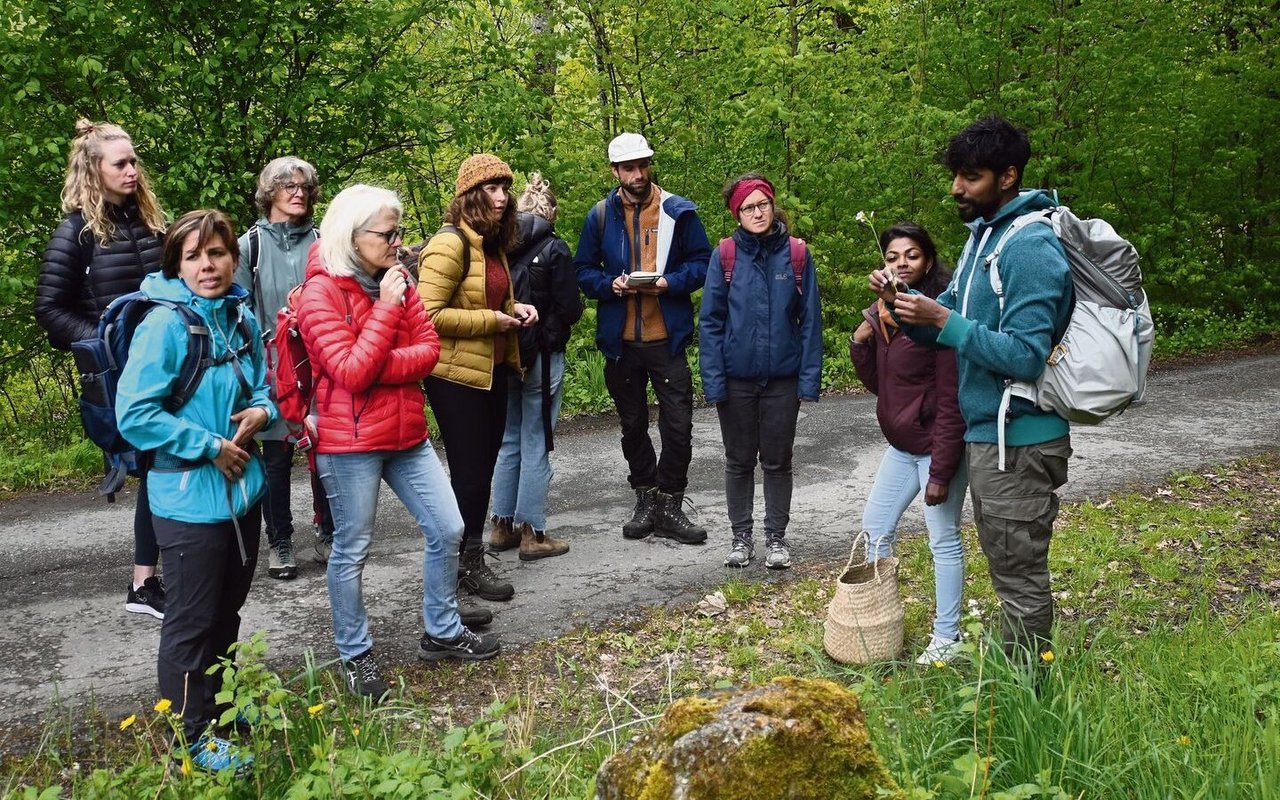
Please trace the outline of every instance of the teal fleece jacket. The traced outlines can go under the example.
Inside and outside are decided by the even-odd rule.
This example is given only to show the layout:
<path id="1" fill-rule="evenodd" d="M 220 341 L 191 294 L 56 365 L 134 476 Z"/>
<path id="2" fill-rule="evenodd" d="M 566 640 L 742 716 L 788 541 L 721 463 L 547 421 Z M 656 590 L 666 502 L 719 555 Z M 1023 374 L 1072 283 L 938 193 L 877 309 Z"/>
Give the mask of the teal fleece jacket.
<path id="1" fill-rule="evenodd" d="M 189 334 L 176 313 L 163 307 L 151 311 L 135 330 L 127 361 L 118 381 L 116 406 L 117 424 L 124 438 L 140 450 L 154 450 L 195 464 L 180 470 L 151 469 L 147 474 L 150 505 L 154 515 L 183 522 L 216 523 L 242 516 L 264 495 L 265 475 L 260 457 L 254 453 L 241 478 L 232 484 L 229 499 L 227 480 L 211 459 L 218 453 L 220 438 L 232 438 L 238 425 L 229 418 L 236 412 L 254 405 L 268 410 L 268 425 L 279 417 L 268 395 L 265 361 L 259 326 L 247 306 L 247 293 L 235 284 L 224 297 L 211 300 L 195 296 L 180 278 L 166 278 L 159 272 L 146 276 L 140 289 L 150 296 L 191 306 L 208 322 L 214 355 L 243 344 L 235 321 L 243 308 L 253 340 L 253 346 L 239 361 L 253 393 L 246 398 L 231 362 L 209 367 L 191 399 L 171 414 L 162 404 L 171 395 L 187 351 Z"/>
<path id="2" fill-rule="evenodd" d="M 1053 207 L 1053 201 L 1041 190 L 1025 190 L 995 213 L 990 220 L 979 219 L 967 224 L 972 232 L 967 254 L 957 266 L 951 283 L 937 301 L 952 311 L 943 329 L 906 325 L 902 328 L 914 341 L 953 348 L 957 355 L 960 408 L 966 424 L 965 441 L 977 443 L 998 442 L 998 412 L 1007 379 L 1032 382 L 1041 376 L 1054 342 L 1060 339 L 1067 327 L 1074 301 L 1070 270 L 1062 247 L 1048 225 L 1027 225 L 1006 244 L 998 262 L 1006 300 L 1002 317 L 985 259 L 993 251 L 1006 228 L 1021 214 Z M 1050 441 L 1069 434 L 1069 422 L 1020 398 L 1012 398 L 1005 444 L 1017 447 Z"/>

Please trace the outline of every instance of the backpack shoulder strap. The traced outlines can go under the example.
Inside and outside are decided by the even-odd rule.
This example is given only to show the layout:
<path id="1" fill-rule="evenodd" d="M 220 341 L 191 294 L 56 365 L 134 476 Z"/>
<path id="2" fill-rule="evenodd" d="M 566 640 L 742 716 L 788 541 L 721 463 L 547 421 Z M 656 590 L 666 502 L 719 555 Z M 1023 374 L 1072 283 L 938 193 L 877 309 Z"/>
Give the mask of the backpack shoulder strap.
<path id="1" fill-rule="evenodd" d="M 248 230 L 249 256 L 249 263 L 253 280 L 256 283 L 260 265 L 260 231 L 256 223 Z"/>
<path id="2" fill-rule="evenodd" d="M 1016 218 L 1002 234 L 991 252 L 985 259 L 991 287 L 997 298 L 1001 317 L 1004 309 L 1003 282 L 999 270 L 999 260 L 1002 252 L 1014 235 L 1031 224 L 1042 223 L 1053 227 L 1050 219 L 1053 209 L 1047 209 L 1022 215 Z"/>
<path id="3" fill-rule="evenodd" d="M 468 240 L 464 233 L 458 228 L 451 224 L 444 224 L 438 231 L 438 233 L 449 233 L 455 236 L 460 240 L 462 247 L 462 270 L 461 277 L 466 278 L 470 269 L 470 245 Z"/>
<path id="4" fill-rule="evenodd" d="M 607 197 L 600 200 L 595 204 L 594 209 L 597 232 L 597 238 L 598 242 L 602 242 L 604 237 L 607 207 Z"/>
<path id="5" fill-rule="evenodd" d="M 726 285 L 730 284 L 736 260 L 736 243 L 732 236 L 721 239 L 719 244 L 720 256 L 720 264 L 722 272 Z"/>
<path id="6" fill-rule="evenodd" d="M 164 403 L 165 408 L 172 412 L 183 406 L 194 394 L 211 361 L 211 337 L 210 332 L 202 317 L 187 305 L 149 297 L 145 301 L 152 307 L 164 307 L 174 312 L 187 332 L 188 346 L 173 392 Z"/>
<path id="7" fill-rule="evenodd" d="M 806 263 L 807 245 L 803 239 L 793 236 L 789 238 L 790 260 L 792 266 L 797 294 L 803 294 L 802 284 L 804 268 Z"/>

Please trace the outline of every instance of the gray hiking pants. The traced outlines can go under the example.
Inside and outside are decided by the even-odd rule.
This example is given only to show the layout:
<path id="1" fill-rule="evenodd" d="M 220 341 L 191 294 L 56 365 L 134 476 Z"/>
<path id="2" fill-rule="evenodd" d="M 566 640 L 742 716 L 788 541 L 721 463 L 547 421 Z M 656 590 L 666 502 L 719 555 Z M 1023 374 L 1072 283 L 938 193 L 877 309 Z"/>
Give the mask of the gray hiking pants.
<path id="1" fill-rule="evenodd" d="M 1071 449 L 1069 436 L 1039 444 L 1006 448 L 1006 471 L 998 470 L 998 449 L 996 444 L 972 443 L 966 445 L 973 512 L 981 546 L 988 560 L 991 579 L 1003 611 L 1002 635 L 1006 652 L 1012 657 L 1022 648 L 1031 653 L 1040 653 L 1052 647 L 1049 640 L 1054 614 L 1048 563 L 1049 544 L 1060 501 L 1054 491 L 1066 482 Z"/>

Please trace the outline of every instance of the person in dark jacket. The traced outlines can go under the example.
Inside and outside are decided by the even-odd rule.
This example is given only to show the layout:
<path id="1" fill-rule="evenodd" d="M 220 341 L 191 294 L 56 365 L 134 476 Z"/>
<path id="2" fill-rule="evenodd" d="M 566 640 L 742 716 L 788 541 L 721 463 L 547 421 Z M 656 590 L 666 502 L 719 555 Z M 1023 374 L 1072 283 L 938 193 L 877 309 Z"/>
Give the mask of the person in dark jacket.
<path id="1" fill-rule="evenodd" d="M 740 226 L 711 253 L 700 313 L 700 368 L 706 400 L 717 407 L 726 459 L 726 500 L 733 539 L 724 566 L 746 567 L 754 555 L 753 518 L 755 467 L 758 458 L 762 469 L 765 517 L 766 568 L 786 569 L 792 561 L 786 539 L 792 492 L 792 455 L 801 400 L 817 402 L 821 384 L 822 358 L 822 319 L 815 267 L 806 246 L 802 271 L 797 274 L 792 253 L 793 243 L 783 213 L 775 207 L 775 188 L 764 176 L 751 172 L 727 183 L 723 191 L 725 202 Z"/>
<path id="2" fill-rule="evenodd" d="M 694 203 L 657 187 L 652 178 L 652 151 L 642 134 L 622 133 L 609 142 L 608 156 L 618 186 L 587 213 L 574 261 L 579 287 L 588 298 L 597 300 L 597 345 L 605 357 L 604 380 L 620 417 L 622 433 L 621 444 L 636 502 L 632 518 L 621 527 L 624 538 L 641 539 L 651 534 L 691 545 L 706 542 L 706 530 L 689 520 L 682 508 L 692 454 L 692 377 L 685 354 L 694 332 L 692 294 L 702 287 L 711 249 Z M 652 384 L 658 402 L 661 457 L 657 457 L 649 432 L 649 405 L 647 387 Z"/>
<path id="3" fill-rule="evenodd" d="M 531 561 L 567 553 L 569 543 L 546 534 L 547 495 L 553 475 L 549 455 L 563 392 L 565 349 L 574 323 L 580 318 L 584 307 L 577 286 L 570 249 L 553 228 L 559 209 L 549 182 L 537 172 L 531 172 L 526 188 L 517 200 L 517 244 L 507 255 L 516 298 L 538 308 L 539 325 L 519 329 L 520 359 L 524 372 L 508 376 L 506 427 L 493 479 L 491 549 L 502 551 L 518 547 L 520 560 Z"/>
<path id="4" fill-rule="evenodd" d="M 240 237 L 236 282 L 249 292 L 253 309 L 262 326 L 268 347 L 274 357 L 276 314 L 287 302 L 288 293 L 305 279 L 307 253 L 311 243 L 319 236 L 312 215 L 319 193 L 316 170 L 311 164 L 292 155 L 269 161 L 258 177 L 255 200 L 262 217 Z M 282 421 L 259 433 L 267 475 L 267 488 L 263 503 L 263 519 L 269 551 L 268 576 L 289 581 L 297 576 L 297 567 L 293 546 L 293 520 L 290 491 L 295 444 L 286 425 Z M 333 536 L 333 524 L 323 486 L 312 469 L 311 486 L 317 525 L 316 554 L 319 561 L 326 563 Z"/>
<path id="5" fill-rule="evenodd" d="M 877 398 L 877 419 L 889 443 L 865 506 L 862 525 L 869 537 L 872 560 L 893 556 L 897 526 L 904 511 L 924 488 L 924 512 L 934 564 L 936 612 L 931 640 L 917 660 L 921 664 L 950 661 L 957 654 L 964 564 L 960 526 L 967 480 L 964 457 L 965 424 L 959 408 L 956 359 L 953 349 L 938 349 L 916 342 L 902 333 L 881 299 L 863 311 L 864 318 L 850 339 L 850 354 L 860 379 Z M 948 284 L 951 272 L 939 263 L 935 245 L 924 227 L 905 221 L 887 229 L 879 236 L 886 269 L 892 269 L 899 280 L 918 292 L 935 298 Z"/>
<path id="6" fill-rule="evenodd" d="M 279 415 L 268 394 L 265 355 L 259 325 L 247 308 L 245 291 L 232 282 L 237 246 L 230 219 L 216 210 L 190 211 L 175 222 L 164 241 L 162 272 L 149 274 L 141 286 L 148 295 L 195 311 L 209 331 L 213 358 L 188 402 L 172 411 L 167 404 L 180 377 L 191 334 L 181 316 L 171 308 L 154 308 L 136 328 L 118 386 L 116 413 L 120 433 L 136 448 L 154 453 L 154 465 L 143 479 L 150 484 L 149 504 L 170 584 L 168 612 L 162 626 L 158 655 L 159 692 L 182 718 L 181 760 L 214 773 L 227 767 L 244 768 L 253 760 L 214 731 L 220 717 L 232 704 L 218 700 L 224 673 L 208 670 L 227 654 L 240 633 L 240 611 L 248 593 L 256 565 L 264 471 L 252 437 Z"/>
<path id="7" fill-rule="evenodd" d="M 138 290 L 145 275 L 160 269 L 165 217 L 127 133 L 117 125 L 78 120 L 61 197 L 64 217 L 51 238 L 43 259 L 36 291 L 35 316 L 54 347 L 67 352 L 72 343 L 95 336 L 100 315 L 114 299 Z M 165 596 L 162 581 L 156 574 L 159 554 L 148 504 L 146 481 L 141 479 L 135 512 L 133 577 L 126 594 L 125 610 L 164 619 Z"/>

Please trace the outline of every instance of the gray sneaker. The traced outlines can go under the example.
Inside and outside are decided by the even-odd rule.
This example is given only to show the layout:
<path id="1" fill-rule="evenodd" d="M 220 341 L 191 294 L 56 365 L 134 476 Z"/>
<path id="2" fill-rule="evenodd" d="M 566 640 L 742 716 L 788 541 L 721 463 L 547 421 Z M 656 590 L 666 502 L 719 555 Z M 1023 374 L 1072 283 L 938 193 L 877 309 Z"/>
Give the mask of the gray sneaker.
<path id="1" fill-rule="evenodd" d="M 322 564 L 327 564 L 331 554 L 333 537 L 332 534 L 325 535 L 317 529 L 314 547 L 314 557 L 317 563 Z"/>
<path id="2" fill-rule="evenodd" d="M 754 554 L 754 545 L 750 535 L 740 535 L 734 534 L 732 547 L 724 561 L 724 566 L 734 568 L 743 568 L 748 566 Z"/>
<path id="3" fill-rule="evenodd" d="M 768 551 L 765 558 L 765 566 L 770 569 L 780 570 L 789 568 L 791 565 L 790 555 L 784 539 L 778 539 L 767 543 Z"/>
<path id="4" fill-rule="evenodd" d="M 291 540 L 281 540 L 269 547 L 269 560 L 268 573 L 269 577 L 285 580 L 294 579 L 297 575 L 297 566 L 292 551 L 292 545 Z"/>

